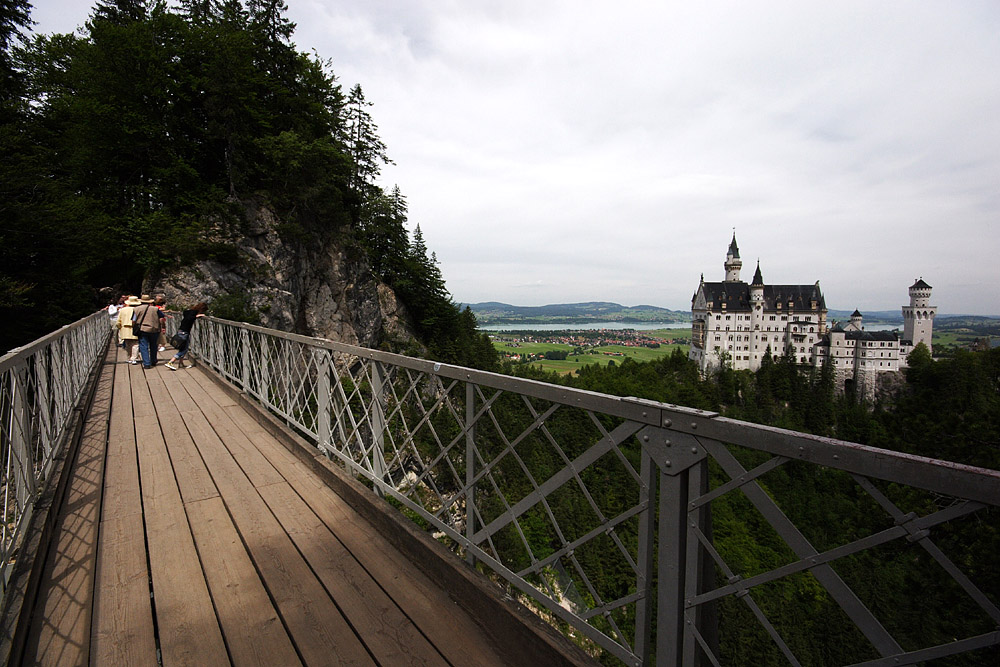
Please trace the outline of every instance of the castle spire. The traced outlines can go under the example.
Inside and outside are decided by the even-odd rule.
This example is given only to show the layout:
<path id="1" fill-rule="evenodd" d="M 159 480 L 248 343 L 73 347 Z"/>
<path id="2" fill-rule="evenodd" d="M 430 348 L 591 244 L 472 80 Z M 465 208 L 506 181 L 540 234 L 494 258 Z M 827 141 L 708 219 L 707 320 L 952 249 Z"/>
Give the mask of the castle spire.
<path id="1" fill-rule="evenodd" d="M 742 265 L 737 244 L 734 230 L 732 240 L 728 250 L 724 266 L 726 273 L 725 282 L 739 282 L 739 276 Z"/>
<path id="2" fill-rule="evenodd" d="M 751 284 L 755 286 L 758 285 L 764 285 L 760 268 L 759 260 L 758 258 L 756 270 Z"/>

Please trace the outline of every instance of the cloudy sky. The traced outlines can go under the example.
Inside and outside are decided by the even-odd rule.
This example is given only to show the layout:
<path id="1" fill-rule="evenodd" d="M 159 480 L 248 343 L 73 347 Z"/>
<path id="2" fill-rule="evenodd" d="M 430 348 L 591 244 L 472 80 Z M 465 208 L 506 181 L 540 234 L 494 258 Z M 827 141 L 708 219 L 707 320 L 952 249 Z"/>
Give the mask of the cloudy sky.
<path id="1" fill-rule="evenodd" d="M 919 276 L 932 285 L 940 312 L 1000 315 L 1000 7 L 996 0 L 932 2 L 878 0 L 717 2 L 550 0 L 288 0 L 298 48 L 330 59 L 344 88 L 361 83 L 395 165 L 383 169 L 385 185 L 398 184 L 409 202 L 411 226 L 419 223 L 456 301 L 471 303 L 492 300 L 526 306 L 599 300 L 687 309 L 702 272 L 709 281 L 722 280 L 725 251 L 735 229 L 748 281 L 759 258 L 765 283 L 821 283 L 829 308 L 882 310 L 908 303 L 907 287 Z M 34 0 L 38 32 L 68 32 L 83 24 L 91 10 L 84 0 Z"/>

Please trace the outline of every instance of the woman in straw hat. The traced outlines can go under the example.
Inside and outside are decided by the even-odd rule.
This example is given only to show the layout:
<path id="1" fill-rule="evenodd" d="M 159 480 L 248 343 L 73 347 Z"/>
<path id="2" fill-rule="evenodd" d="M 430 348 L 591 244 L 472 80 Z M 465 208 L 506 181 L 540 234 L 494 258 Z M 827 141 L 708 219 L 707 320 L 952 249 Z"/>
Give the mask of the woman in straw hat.
<path id="1" fill-rule="evenodd" d="M 139 352 L 137 332 L 133 331 L 133 323 L 132 318 L 135 307 L 140 306 L 141 302 L 139 298 L 133 295 L 126 300 L 124 306 L 119 309 L 116 322 L 119 338 L 123 342 L 128 359 L 128 363 L 133 364 L 137 364 L 139 360 Z"/>
<path id="2" fill-rule="evenodd" d="M 156 365 L 157 360 L 158 340 L 165 316 L 154 304 L 154 299 L 145 293 L 140 299 L 142 305 L 135 308 L 133 319 L 133 327 L 139 337 L 139 348 L 144 370 Z"/>

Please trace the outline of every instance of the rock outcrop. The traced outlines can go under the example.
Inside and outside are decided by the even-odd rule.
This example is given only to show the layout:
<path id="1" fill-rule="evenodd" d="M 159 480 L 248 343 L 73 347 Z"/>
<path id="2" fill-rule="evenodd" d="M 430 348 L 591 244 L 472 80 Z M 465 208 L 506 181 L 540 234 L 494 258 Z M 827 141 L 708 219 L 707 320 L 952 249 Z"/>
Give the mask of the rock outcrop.
<path id="1" fill-rule="evenodd" d="M 349 252 L 330 234 L 310 233 L 286 224 L 266 208 L 248 203 L 243 225 L 219 224 L 211 231 L 209 242 L 234 251 L 221 253 L 227 260 L 202 260 L 189 265 L 166 269 L 146 280 L 143 292 L 165 295 L 168 304 L 181 308 L 201 301 L 237 304 L 266 327 L 368 347 L 378 347 L 388 342 L 406 343 L 414 340 L 413 330 L 404 307 L 390 288 L 376 279 L 358 251 Z"/>

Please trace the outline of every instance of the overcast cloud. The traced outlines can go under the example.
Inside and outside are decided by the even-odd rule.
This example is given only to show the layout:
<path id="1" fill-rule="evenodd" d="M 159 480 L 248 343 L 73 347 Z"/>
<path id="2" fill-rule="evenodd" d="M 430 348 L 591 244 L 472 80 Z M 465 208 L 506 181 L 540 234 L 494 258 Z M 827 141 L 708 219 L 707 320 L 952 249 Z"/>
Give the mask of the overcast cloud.
<path id="1" fill-rule="evenodd" d="M 410 0 L 288 0 L 297 48 L 330 59 L 344 88 L 361 83 L 395 165 L 383 169 L 384 184 L 398 184 L 409 202 L 411 226 L 419 223 L 456 301 L 500 301 L 524 305 L 602 300 L 687 310 L 700 276 L 721 281 L 726 248 L 735 229 L 748 280 L 759 257 L 765 283 L 821 283 L 829 308 L 882 310 L 908 303 L 907 287 L 919 276 L 935 287 L 932 300 L 945 313 L 1000 314 L 1000 219 L 1000 3 L 994 2 L 657 2 Z M 69 32 L 86 20 L 90 8 L 78 0 L 37 0 L 34 15 L 40 32 Z"/>

